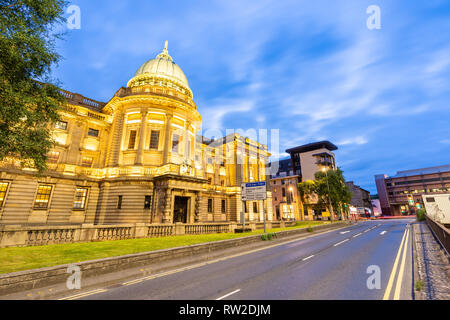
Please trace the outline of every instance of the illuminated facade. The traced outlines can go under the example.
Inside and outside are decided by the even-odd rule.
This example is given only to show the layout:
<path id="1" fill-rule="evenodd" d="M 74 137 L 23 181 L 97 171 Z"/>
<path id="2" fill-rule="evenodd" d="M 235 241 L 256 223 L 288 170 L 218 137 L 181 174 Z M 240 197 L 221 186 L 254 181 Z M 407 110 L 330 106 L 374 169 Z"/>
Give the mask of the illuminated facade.
<path id="1" fill-rule="evenodd" d="M 98 102 L 66 91 L 67 104 L 61 114 L 61 121 L 55 125 L 53 132 L 56 145 L 49 154 L 49 171 L 39 178 L 32 169 L 20 169 L 14 159 L 4 161 L 0 170 L 0 224 L 72 224 L 185 223 L 238 221 L 242 207 L 239 187 L 242 182 L 266 180 L 265 168 L 269 154 L 266 146 L 234 133 L 221 139 L 211 140 L 199 135 L 202 119 L 193 100 L 193 95 L 183 71 L 174 63 L 168 52 L 167 42 L 163 52 L 140 67 L 125 88 L 120 88 L 108 103 Z M 268 220 L 272 220 L 271 192 L 268 192 L 268 199 L 265 203 L 247 204 L 246 221 L 262 221 L 265 213 Z"/>

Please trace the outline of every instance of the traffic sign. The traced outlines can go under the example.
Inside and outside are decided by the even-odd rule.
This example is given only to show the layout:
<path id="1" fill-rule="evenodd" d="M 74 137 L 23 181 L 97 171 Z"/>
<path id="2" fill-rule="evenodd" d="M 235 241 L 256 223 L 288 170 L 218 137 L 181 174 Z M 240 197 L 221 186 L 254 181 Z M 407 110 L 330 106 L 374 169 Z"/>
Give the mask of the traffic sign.
<path id="1" fill-rule="evenodd" d="M 245 201 L 266 200 L 267 196 L 267 191 L 266 182 L 254 182 L 252 183 L 243 183 L 241 186 L 242 200 Z"/>

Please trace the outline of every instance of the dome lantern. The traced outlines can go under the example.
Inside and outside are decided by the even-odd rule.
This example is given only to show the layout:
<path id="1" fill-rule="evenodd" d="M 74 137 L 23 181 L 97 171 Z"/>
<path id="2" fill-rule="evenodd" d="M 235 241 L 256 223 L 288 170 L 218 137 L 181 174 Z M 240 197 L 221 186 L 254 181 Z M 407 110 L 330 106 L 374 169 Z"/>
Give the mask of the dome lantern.
<path id="1" fill-rule="evenodd" d="M 177 90 L 191 97 L 192 99 L 192 92 L 189 87 L 188 81 L 184 73 L 178 65 L 173 60 L 168 51 L 168 41 L 165 41 L 165 45 L 163 51 L 154 58 L 144 63 L 136 72 L 133 78 L 128 82 L 127 87 L 135 87 L 143 85 L 147 85 L 168 86 Z"/>

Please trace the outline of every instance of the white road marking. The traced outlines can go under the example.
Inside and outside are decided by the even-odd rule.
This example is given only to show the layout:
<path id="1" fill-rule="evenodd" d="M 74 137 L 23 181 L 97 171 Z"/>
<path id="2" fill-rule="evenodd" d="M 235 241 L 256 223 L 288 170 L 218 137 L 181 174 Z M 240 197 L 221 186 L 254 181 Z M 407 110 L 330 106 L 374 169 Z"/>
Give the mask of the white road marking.
<path id="1" fill-rule="evenodd" d="M 335 244 L 334 247 L 335 247 L 348 241 L 349 241 L 349 239 L 345 239 L 347 240 L 344 240 L 340 242 Z"/>
<path id="2" fill-rule="evenodd" d="M 345 234 L 351 232 L 349 231 L 342 231 L 344 232 L 340 232 L 340 234 Z"/>
<path id="3" fill-rule="evenodd" d="M 310 255 L 312 256 L 307 257 L 301 260 L 304 261 L 308 260 L 314 257 L 314 255 Z"/>
<path id="4" fill-rule="evenodd" d="M 232 295 L 241 291 L 241 289 L 238 289 L 221 297 L 215 300 L 221 300 Z"/>
<path id="5" fill-rule="evenodd" d="M 383 231 L 379 234 L 382 235 L 383 235 L 387 233 L 387 231 Z"/>
<path id="6" fill-rule="evenodd" d="M 314 237 L 320 234 L 321 235 L 333 232 L 334 230 L 327 231 L 321 232 L 315 235 L 312 235 L 300 238 L 287 241 L 277 244 L 244 252 L 239 253 L 221 258 L 199 263 L 194 265 L 166 272 L 160 273 L 153 275 L 137 279 L 122 283 L 124 286 L 131 285 L 139 283 L 146 280 L 150 280 L 172 274 L 177 273 L 188 270 L 197 268 L 211 264 L 242 256 L 245 255 L 258 252 L 272 248 L 304 240 Z"/>
<path id="7" fill-rule="evenodd" d="M 367 232 L 371 230 L 372 229 L 367 229 L 363 232 Z"/>
<path id="8" fill-rule="evenodd" d="M 363 234 L 361 233 L 359 233 L 353 236 L 353 238 L 355 238 Z"/>
<path id="9" fill-rule="evenodd" d="M 73 300 L 85 297 L 91 295 L 99 293 L 105 292 L 108 290 L 104 289 L 98 289 L 91 291 L 67 297 L 59 299 L 60 300 Z"/>

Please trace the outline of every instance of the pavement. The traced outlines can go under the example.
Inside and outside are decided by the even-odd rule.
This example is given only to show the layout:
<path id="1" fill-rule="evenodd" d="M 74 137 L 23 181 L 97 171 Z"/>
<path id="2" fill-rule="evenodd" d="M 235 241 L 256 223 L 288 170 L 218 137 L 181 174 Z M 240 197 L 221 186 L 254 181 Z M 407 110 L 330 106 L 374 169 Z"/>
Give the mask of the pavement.
<path id="1" fill-rule="evenodd" d="M 360 222 L 345 228 L 252 250 L 248 252 L 242 252 L 204 262 L 146 276 L 142 276 L 112 285 L 99 286 L 52 298 L 66 300 L 250 300 L 298 300 L 302 299 L 335 300 L 370 300 L 393 299 L 408 300 L 413 299 L 413 281 L 412 234 L 409 228 L 414 219 L 401 219 L 397 220 L 382 220 Z"/>

